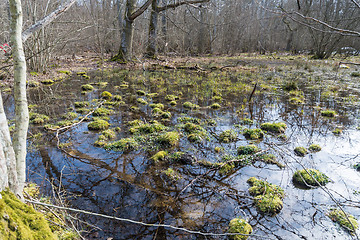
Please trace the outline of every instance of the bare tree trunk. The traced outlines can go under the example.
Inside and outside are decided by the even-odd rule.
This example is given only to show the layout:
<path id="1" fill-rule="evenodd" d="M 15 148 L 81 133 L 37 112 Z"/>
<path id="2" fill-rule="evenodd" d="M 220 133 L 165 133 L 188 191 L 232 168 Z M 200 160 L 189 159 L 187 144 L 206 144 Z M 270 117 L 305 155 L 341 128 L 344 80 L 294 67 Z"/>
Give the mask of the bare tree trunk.
<path id="1" fill-rule="evenodd" d="M 18 183 L 17 195 L 22 196 L 22 192 L 26 177 L 26 143 L 29 120 L 28 105 L 26 95 L 26 64 L 22 41 L 22 28 L 23 20 L 22 15 L 21 0 L 10 0 L 10 8 L 12 20 L 11 23 L 11 39 L 13 52 L 14 66 L 14 88 L 15 110 L 15 130 L 13 138 L 13 146 L 15 154 Z"/>
<path id="2" fill-rule="evenodd" d="M 118 60 L 125 61 L 127 61 L 131 59 L 132 55 L 132 42 L 134 29 L 133 28 L 133 20 L 130 19 L 131 13 L 134 11 L 136 2 L 135 0 L 127 0 L 127 3 L 125 12 L 125 16 L 123 22 L 123 30 L 121 36 L 121 44 L 118 56 Z"/>
<path id="3" fill-rule="evenodd" d="M 157 50 L 156 47 L 156 42 L 158 23 L 158 14 L 159 16 L 158 8 L 159 0 L 153 0 L 152 3 L 152 9 L 150 17 L 149 31 L 148 36 L 148 44 L 145 56 L 151 58 L 155 58 Z"/>

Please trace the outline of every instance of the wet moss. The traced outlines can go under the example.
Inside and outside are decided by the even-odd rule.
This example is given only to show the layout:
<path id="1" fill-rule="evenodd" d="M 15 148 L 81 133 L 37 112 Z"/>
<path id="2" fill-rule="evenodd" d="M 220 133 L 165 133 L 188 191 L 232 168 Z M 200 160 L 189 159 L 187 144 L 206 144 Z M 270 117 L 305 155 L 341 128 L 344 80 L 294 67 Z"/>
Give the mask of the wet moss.
<path id="1" fill-rule="evenodd" d="M 360 77 L 360 72 L 353 72 L 349 75 L 352 77 Z"/>
<path id="2" fill-rule="evenodd" d="M 95 116 L 107 116 L 113 113 L 113 111 L 109 109 L 100 107 L 101 108 L 98 108 L 94 111 L 92 115 Z"/>
<path id="3" fill-rule="evenodd" d="M 199 106 L 190 102 L 185 102 L 184 104 L 183 102 L 183 107 L 189 109 L 196 109 L 201 108 Z"/>
<path id="4" fill-rule="evenodd" d="M 309 149 L 309 151 L 313 152 L 317 152 L 321 151 L 321 149 L 320 145 L 316 144 L 311 144 L 308 149 Z"/>
<path id="5" fill-rule="evenodd" d="M 110 125 L 107 121 L 99 119 L 97 120 L 92 122 L 88 124 L 88 129 L 91 130 L 104 130 L 108 129 Z"/>
<path id="6" fill-rule="evenodd" d="M 168 154 L 166 153 L 168 152 L 162 151 L 160 151 L 158 152 L 151 157 L 152 160 L 156 163 L 160 161 L 166 160 L 165 159 Z"/>
<path id="7" fill-rule="evenodd" d="M 148 134 L 157 132 L 161 132 L 167 129 L 165 126 L 155 121 L 154 123 L 149 123 L 143 124 L 139 123 L 139 125 L 136 125 L 130 128 L 129 131 L 133 134 Z"/>
<path id="8" fill-rule="evenodd" d="M 173 116 L 172 115 L 170 112 L 166 111 L 167 112 L 162 112 L 160 116 L 161 116 L 161 118 L 165 119 L 169 119 Z"/>
<path id="9" fill-rule="evenodd" d="M 216 102 L 221 102 L 222 98 L 221 96 L 214 96 L 213 95 L 212 100 Z"/>
<path id="10" fill-rule="evenodd" d="M 237 141 L 237 134 L 234 130 L 230 129 L 228 130 L 226 130 L 221 133 L 220 133 L 219 137 L 219 141 L 223 143 L 228 143 Z"/>
<path id="11" fill-rule="evenodd" d="M 37 87 L 41 84 L 37 81 L 28 81 L 27 84 L 28 87 L 33 88 Z"/>
<path id="12" fill-rule="evenodd" d="M 137 98 L 137 102 L 140 104 L 146 105 L 149 103 L 147 101 L 142 98 Z"/>
<path id="13" fill-rule="evenodd" d="M 106 150 L 111 150 L 118 151 L 127 152 L 131 151 L 136 150 L 140 147 L 139 143 L 133 138 L 124 138 L 117 141 L 107 144 L 105 147 Z"/>
<path id="14" fill-rule="evenodd" d="M 141 120 L 138 119 L 128 122 L 128 125 L 133 127 L 142 125 L 143 124 L 145 123 Z"/>
<path id="15" fill-rule="evenodd" d="M 95 88 L 93 86 L 89 84 L 84 84 L 86 85 L 82 85 L 81 88 L 83 91 L 91 91 Z"/>
<path id="16" fill-rule="evenodd" d="M 238 155 L 249 155 L 254 154 L 260 151 L 261 149 L 259 148 L 255 145 L 248 145 L 246 146 L 241 146 L 237 148 L 237 151 Z"/>
<path id="17" fill-rule="evenodd" d="M 281 163 L 277 161 L 276 156 L 272 154 L 263 154 L 259 156 L 258 156 L 256 160 L 263 162 L 267 164 L 272 164 L 276 165 L 280 168 L 284 168 L 285 167 L 284 164 Z"/>
<path id="18" fill-rule="evenodd" d="M 254 140 L 262 139 L 264 136 L 264 132 L 260 129 L 245 129 L 243 132 L 243 136 L 244 134 L 245 138 L 249 139 Z"/>
<path id="19" fill-rule="evenodd" d="M 181 179 L 181 177 L 179 173 L 173 169 L 171 168 L 166 169 L 168 170 L 163 170 L 162 172 L 168 179 L 172 181 L 176 181 L 180 179 Z"/>
<path id="20" fill-rule="evenodd" d="M 13 194 L 8 191 L 1 191 L 0 208 L 0 239 L 13 239 L 36 240 L 46 240 L 57 239 L 51 230 L 48 223 L 44 217 L 41 213 L 35 211 L 32 207 L 25 204 L 18 200 Z"/>
<path id="21" fill-rule="evenodd" d="M 187 134 L 187 138 L 189 142 L 196 143 L 202 142 L 204 139 L 204 134 L 198 133 L 192 133 L 188 135 Z"/>
<path id="22" fill-rule="evenodd" d="M 77 122 L 79 121 L 73 120 L 62 120 L 64 121 L 60 121 L 56 122 L 56 125 L 60 127 L 63 127 L 72 125 Z"/>
<path id="23" fill-rule="evenodd" d="M 50 85 L 54 84 L 54 81 L 50 79 L 45 79 L 47 80 L 42 80 L 41 83 L 45 85 Z"/>
<path id="24" fill-rule="evenodd" d="M 50 120 L 49 116 L 42 114 L 34 113 L 30 113 L 29 116 L 30 123 L 37 124 L 37 125 L 41 125 Z"/>
<path id="25" fill-rule="evenodd" d="M 220 109 L 221 108 L 220 104 L 217 103 L 213 103 L 210 107 L 210 108 L 215 109 Z"/>
<path id="26" fill-rule="evenodd" d="M 86 101 L 82 101 L 84 102 L 74 102 L 75 109 L 76 108 L 83 108 L 89 106 L 90 103 Z"/>
<path id="27" fill-rule="evenodd" d="M 111 100 L 112 98 L 112 94 L 110 92 L 106 91 L 105 91 L 101 93 L 100 97 L 107 100 Z"/>
<path id="28" fill-rule="evenodd" d="M 68 120 L 72 120 L 78 117 L 78 114 L 74 112 L 69 112 L 67 113 L 62 115 L 62 118 Z"/>
<path id="29" fill-rule="evenodd" d="M 150 98 L 154 98 L 158 97 L 158 93 L 149 93 L 147 96 Z"/>
<path id="30" fill-rule="evenodd" d="M 338 209 L 333 209 L 327 214 L 331 219 L 332 221 L 337 222 L 340 226 L 344 228 L 352 234 L 356 233 L 355 232 L 358 228 L 358 223 L 355 217 L 347 213 L 344 213 L 342 210 Z"/>
<path id="31" fill-rule="evenodd" d="M 313 186 L 315 187 L 320 185 L 322 186 L 326 185 L 329 181 L 329 177 L 317 170 L 313 169 L 301 169 L 303 170 L 298 170 L 294 173 L 293 178 L 293 182 L 303 187 L 309 188 L 309 187 Z"/>
<path id="32" fill-rule="evenodd" d="M 176 120 L 179 122 L 184 123 L 188 123 L 201 124 L 201 120 L 197 118 L 187 117 L 180 117 Z"/>
<path id="33" fill-rule="evenodd" d="M 111 129 L 107 129 L 107 130 L 102 131 L 100 136 L 103 136 L 104 139 L 102 140 L 110 140 L 115 138 L 116 137 L 116 133 L 112 130 Z"/>
<path id="34" fill-rule="evenodd" d="M 307 153 L 308 155 L 308 152 L 306 148 L 304 147 L 296 147 L 294 150 L 295 155 L 299 156 L 300 157 L 304 157 Z"/>
<path id="35" fill-rule="evenodd" d="M 137 89 L 136 94 L 140 96 L 145 96 L 146 94 L 146 92 L 142 90 L 138 90 Z"/>
<path id="36" fill-rule="evenodd" d="M 199 125 L 194 123 L 188 122 L 183 126 L 183 128 L 186 133 L 190 133 L 205 132 L 206 130 Z"/>
<path id="37" fill-rule="evenodd" d="M 164 109 L 164 105 L 160 103 L 155 103 L 157 104 L 153 103 L 148 105 L 150 106 L 148 107 L 155 109 L 153 108 L 157 108 L 163 110 Z"/>
<path id="38" fill-rule="evenodd" d="M 325 111 L 321 111 L 321 116 L 328 117 L 335 117 L 336 116 L 336 112 L 333 110 L 323 110 Z"/>
<path id="39" fill-rule="evenodd" d="M 167 132 L 160 135 L 158 137 L 156 140 L 156 142 L 162 145 L 167 146 L 176 146 L 174 145 L 178 144 L 180 137 L 179 133 L 175 131 L 171 131 L 173 132 Z"/>
<path id="40" fill-rule="evenodd" d="M 122 101 L 122 96 L 118 95 L 114 95 L 113 98 L 114 101 L 118 102 Z"/>
<path id="41" fill-rule="evenodd" d="M 300 104 L 304 104 L 305 103 L 303 99 L 298 97 L 293 97 L 289 99 L 289 102 L 292 104 L 296 105 Z"/>
<path id="42" fill-rule="evenodd" d="M 241 124 L 244 125 L 250 125 L 254 124 L 254 121 L 250 119 L 246 118 L 244 118 L 241 120 Z"/>
<path id="43" fill-rule="evenodd" d="M 336 135 L 340 135 L 342 133 L 342 129 L 336 128 L 331 132 Z"/>
<path id="44" fill-rule="evenodd" d="M 229 224 L 229 228 L 228 232 L 231 233 L 236 233 L 245 234 L 243 235 L 230 235 L 229 237 L 230 239 L 239 240 L 244 240 L 248 239 L 249 235 L 251 234 L 253 230 L 251 226 L 246 220 L 239 218 L 235 218 L 231 220 Z"/>
<path id="45" fill-rule="evenodd" d="M 76 111 L 78 113 L 82 114 L 86 114 L 90 112 L 90 110 L 86 108 L 76 108 L 75 112 Z"/>
<path id="46" fill-rule="evenodd" d="M 175 95 L 166 95 L 165 98 L 166 101 L 174 101 L 179 99 L 179 97 Z"/>
<path id="47" fill-rule="evenodd" d="M 274 184 L 269 183 L 266 181 L 260 180 L 254 177 L 250 177 L 247 181 L 251 186 L 249 189 L 249 193 L 255 197 L 254 199 L 257 209 L 262 213 L 274 215 L 280 212 L 283 206 L 282 200 L 285 196 L 284 191 L 282 188 Z"/>
<path id="48" fill-rule="evenodd" d="M 284 133 L 287 127 L 285 123 L 281 122 L 277 123 L 272 123 L 269 122 L 261 124 L 260 128 L 263 130 L 275 133 Z"/>
<path id="49" fill-rule="evenodd" d="M 176 106 L 177 104 L 177 102 L 175 101 L 171 101 L 169 104 L 172 106 Z"/>
<path id="50" fill-rule="evenodd" d="M 62 73 L 67 75 L 71 75 L 71 71 L 67 70 L 60 70 L 57 72 Z"/>

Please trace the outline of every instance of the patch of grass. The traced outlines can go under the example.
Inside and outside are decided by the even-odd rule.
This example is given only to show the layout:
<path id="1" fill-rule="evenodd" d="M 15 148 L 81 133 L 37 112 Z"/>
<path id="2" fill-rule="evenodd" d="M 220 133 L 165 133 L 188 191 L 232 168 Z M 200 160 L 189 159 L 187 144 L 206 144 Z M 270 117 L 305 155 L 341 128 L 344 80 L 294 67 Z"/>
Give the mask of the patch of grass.
<path id="1" fill-rule="evenodd" d="M 352 77 L 360 77 L 360 72 L 353 72 L 349 75 Z"/>
<path id="2" fill-rule="evenodd" d="M 296 184 L 301 185 L 299 186 L 310 188 L 308 187 L 313 186 L 315 187 L 320 185 L 322 186 L 326 185 L 329 181 L 329 177 L 317 170 L 313 169 L 301 169 L 303 170 L 298 170 L 294 173 L 293 178 L 293 182 Z"/>

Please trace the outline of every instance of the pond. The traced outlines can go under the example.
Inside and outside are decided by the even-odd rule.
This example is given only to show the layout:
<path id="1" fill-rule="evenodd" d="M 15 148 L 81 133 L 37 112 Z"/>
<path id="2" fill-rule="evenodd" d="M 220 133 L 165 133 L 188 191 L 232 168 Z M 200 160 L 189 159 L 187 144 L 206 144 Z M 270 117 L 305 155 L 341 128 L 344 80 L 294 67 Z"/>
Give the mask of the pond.
<path id="1" fill-rule="evenodd" d="M 53 84 L 28 89 L 32 123 L 30 129 L 28 164 L 28 180 L 40 185 L 44 194 L 54 194 L 51 186 L 61 190 L 62 196 L 66 196 L 69 206 L 102 214 L 154 224 L 160 223 L 207 233 L 226 233 L 231 219 L 238 217 L 246 219 L 253 229 L 252 239 L 351 239 L 356 237 L 328 217 L 329 210 L 341 206 L 348 213 L 359 219 L 359 189 L 360 175 L 353 166 L 359 162 L 360 143 L 359 116 L 359 78 L 354 74 L 358 69 L 335 69 L 333 65 L 315 61 L 300 60 L 281 63 L 248 63 L 244 66 L 214 69 L 204 65 L 204 69 L 190 70 L 157 69 L 150 71 L 106 69 L 75 74 Z M 84 235 L 86 239 L 226 239 L 226 236 L 204 236 L 170 228 L 145 226 L 93 216 L 79 214 L 77 218 L 97 227 L 89 227 Z M 278 214 L 262 213 L 255 205 L 254 197 L 247 191 L 250 187 L 247 181 L 251 176 L 279 186 L 284 190 L 283 207 Z M 292 179 L 295 171 L 303 168 L 316 169 L 328 176 L 330 182 L 321 187 L 303 188 L 295 186 Z M 265 122 L 287 124 L 279 134 L 263 129 L 264 136 L 258 139 L 245 133 L 258 128 Z M 310 144 L 318 144 L 322 150 L 300 156 L 293 151 L 297 147 L 309 148 Z M 238 147 L 252 144 L 258 147 L 260 152 L 254 155 L 243 156 Z M 56 138 L 56 129 L 74 124 L 74 126 L 59 133 Z M 336 111 L 334 116 L 323 116 L 326 109 Z M 105 131 L 92 129 L 99 127 L 92 122 L 102 123 Z M 43 114 L 49 117 L 43 120 L 35 120 Z M 10 98 L 8 105 L 10 110 L 12 104 Z M 234 63 L 239 60 L 235 59 L 227 63 Z"/>

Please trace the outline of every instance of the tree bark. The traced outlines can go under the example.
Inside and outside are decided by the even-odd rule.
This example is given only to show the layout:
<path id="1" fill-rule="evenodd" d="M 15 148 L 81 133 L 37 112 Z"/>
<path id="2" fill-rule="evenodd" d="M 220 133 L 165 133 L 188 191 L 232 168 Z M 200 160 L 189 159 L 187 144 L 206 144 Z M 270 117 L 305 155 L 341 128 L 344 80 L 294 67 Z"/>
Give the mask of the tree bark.
<path id="1" fill-rule="evenodd" d="M 156 47 L 157 47 L 156 41 L 158 25 L 158 14 L 159 16 L 158 8 L 159 0 L 153 0 L 152 3 L 152 9 L 150 17 L 149 31 L 148 34 L 148 44 L 145 56 L 149 58 L 155 58 L 156 56 L 157 51 Z"/>
<path id="2" fill-rule="evenodd" d="M 11 22 L 11 39 L 13 52 L 14 68 L 14 88 L 15 110 L 15 130 L 13 138 L 13 147 L 15 152 L 18 187 L 16 194 L 22 197 L 22 192 L 26 178 L 26 142 L 29 119 L 28 107 L 26 93 L 26 63 L 22 41 L 22 27 L 23 21 L 21 4 L 21 0 L 10 0 Z"/>

